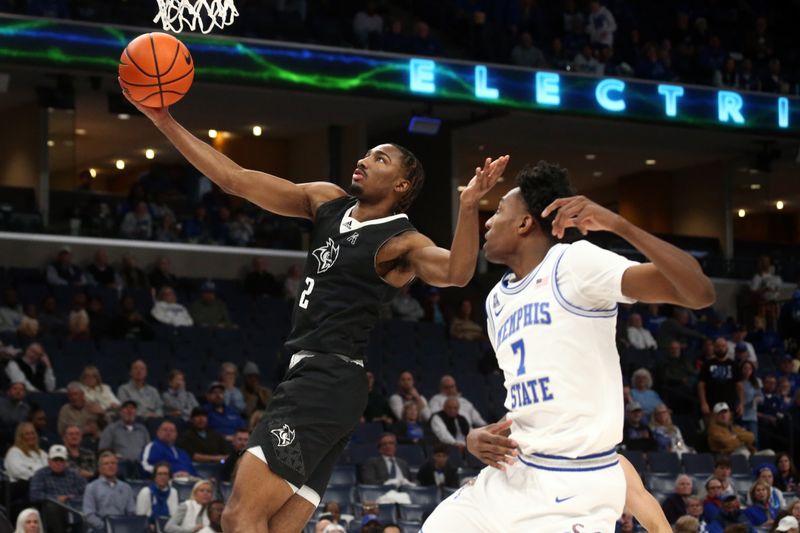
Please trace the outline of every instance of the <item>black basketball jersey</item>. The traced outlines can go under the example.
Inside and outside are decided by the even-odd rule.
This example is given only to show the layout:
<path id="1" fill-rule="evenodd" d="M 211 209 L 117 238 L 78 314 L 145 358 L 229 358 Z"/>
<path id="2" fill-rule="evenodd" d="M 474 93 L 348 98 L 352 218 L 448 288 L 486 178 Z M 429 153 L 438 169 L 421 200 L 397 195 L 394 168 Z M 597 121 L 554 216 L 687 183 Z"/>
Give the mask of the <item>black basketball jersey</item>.
<path id="1" fill-rule="evenodd" d="M 370 334 L 378 319 L 381 305 L 392 299 L 399 290 L 385 282 L 376 272 L 376 254 L 383 244 L 398 234 L 415 229 L 404 213 L 374 220 L 359 222 L 348 217 L 357 202 L 357 198 L 345 196 L 322 204 L 316 211 L 309 252 L 305 266 L 305 276 L 299 287 L 293 314 L 293 327 L 285 346 L 293 352 L 304 350 L 342 354 L 354 359 L 365 359 L 365 349 Z"/>

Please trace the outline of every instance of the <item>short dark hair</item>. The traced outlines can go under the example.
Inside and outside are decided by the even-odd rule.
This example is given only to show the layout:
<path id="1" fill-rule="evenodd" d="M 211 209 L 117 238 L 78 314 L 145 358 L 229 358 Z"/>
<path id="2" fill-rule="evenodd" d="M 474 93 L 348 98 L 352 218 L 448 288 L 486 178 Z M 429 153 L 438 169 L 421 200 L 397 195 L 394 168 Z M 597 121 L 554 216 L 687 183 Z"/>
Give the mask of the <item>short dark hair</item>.
<path id="1" fill-rule="evenodd" d="M 731 462 L 729 458 L 727 457 L 721 457 L 717 458 L 714 464 L 714 468 L 722 467 L 727 468 L 732 468 Z"/>
<path id="2" fill-rule="evenodd" d="M 529 213 L 534 217 L 544 234 L 554 240 L 551 234 L 553 221 L 557 213 L 557 209 L 546 218 L 541 218 L 541 212 L 556 199 L 575 195 L 575 191 L 569 181 L 566 169 L 557 164 L 544 161 L 540 161 L 534 165 L 529 163 L 517 174 L 516 181 Z M 572 240 L 576 237 L 574 228 L 569 228 L 570 237 L 566 232 L 564 240 Z"/>
<path id="3" fill-rule="evenodd" d="M 172 469 L 170 463 L 169 463 L 165 461 L 160 461 L 162 462 L 159 462 L 153 466 L 153 472 L 152 476 L 154 480 L 155 478 L 156 474 L 159 468 L 164 467 L 166 467 L 170 476 L 172 475 Z"/>
<path id="4" fill-rule="evenodd" d="M 444 453 L 449 455 L 448 449 L 446 445 L 440 443 L 435 445 L 434 444 L 432 451 L 433 454 L 440 453 Z"/>
<path id="5" fill-rule="evenodd" d="M 420 191 L 424 184 L 425 176 L 423 165 L 412 152 L 406 148 L 396 143 L 388 143 L 394 147 L 401 153 L 402 157 L 401 163 L 406 172 L 404 178 L 409 181 L 410 185 L 408 191 L 400 199 L 394 207 L 394 213 L 403 213 L 407 211 Z"/>

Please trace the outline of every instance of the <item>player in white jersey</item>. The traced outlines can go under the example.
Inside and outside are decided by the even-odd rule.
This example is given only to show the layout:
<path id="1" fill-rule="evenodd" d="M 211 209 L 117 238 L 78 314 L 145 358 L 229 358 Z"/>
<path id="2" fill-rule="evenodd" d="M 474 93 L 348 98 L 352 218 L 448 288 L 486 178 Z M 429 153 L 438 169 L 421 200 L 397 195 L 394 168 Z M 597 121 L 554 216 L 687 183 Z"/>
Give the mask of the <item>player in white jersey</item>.
<path id="1" fill-rule="evenodd" d="M 564 168 L 542 162 L 523 169 L 517 177 L 518 186 L 503 197 L 495 214 L 487 221 L 485 253 L 488 260 L 511 268 L 487 297 L 488 332 L 505 379 L 510 438 L 517 450 L 509 455 L 500 446 L 487 462 L 501 468 L 485 468 L 476 479 L 443 502 L 423 524 L 423 533 L 477 532 L 610 533 L 623 510 L 626 492 L 625 476 L 615 450 L 622 438 L 623 414 L 622 377 L 615 342 L 617 303 L 634 301 L 671 303 L 692 308 L 703 308 L 714 303 L 714 287 L 690 255 L 644 231 L 610 211 L 572 192 Z M 649 263 L 639 264 L 582 240 L 569 245 L 562 240 L 571 227 L 585 235 L 590 231 L 608 230 L 624 238 L 649 259 Z"/>

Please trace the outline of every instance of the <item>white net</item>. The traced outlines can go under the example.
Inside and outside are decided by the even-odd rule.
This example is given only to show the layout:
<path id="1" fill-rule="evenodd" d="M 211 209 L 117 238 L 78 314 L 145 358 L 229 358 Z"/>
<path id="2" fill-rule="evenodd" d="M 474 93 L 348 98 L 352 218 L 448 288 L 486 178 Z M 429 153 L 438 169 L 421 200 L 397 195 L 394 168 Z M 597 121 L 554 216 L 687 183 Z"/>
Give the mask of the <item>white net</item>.
<path id="1" fill-rule="evenodd" d="M 212 31 L 215 27 L 221 29 L 233 23 L 238 14 L 233 0 L 157 0 L 159 11 L 158 15 L 154 18 L 154 22 L 160 21 L 164 30 L 178 33 L 186 29 L 193 32 L 199 31 L 206 34 Z"/>

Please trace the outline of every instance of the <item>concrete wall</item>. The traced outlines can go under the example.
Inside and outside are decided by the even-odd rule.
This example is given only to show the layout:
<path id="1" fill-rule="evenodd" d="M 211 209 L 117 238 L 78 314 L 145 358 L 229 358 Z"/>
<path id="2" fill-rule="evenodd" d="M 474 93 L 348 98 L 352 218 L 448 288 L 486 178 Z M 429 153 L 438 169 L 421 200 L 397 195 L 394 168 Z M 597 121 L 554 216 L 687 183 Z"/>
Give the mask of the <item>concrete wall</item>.
<path id="1" fill-rule="evenodd" d="M 39 158 L 40 154 L 38 149 L 43 135 L 41 128 L 45 125 L 41 115 L 42 111 L 34 102 L 3 111 L 3 118 L 4 127 L 0 129 L 0 185 L 7 186 L 36 188 L 38 184 L 39 174 L 41 170 Z"/>

